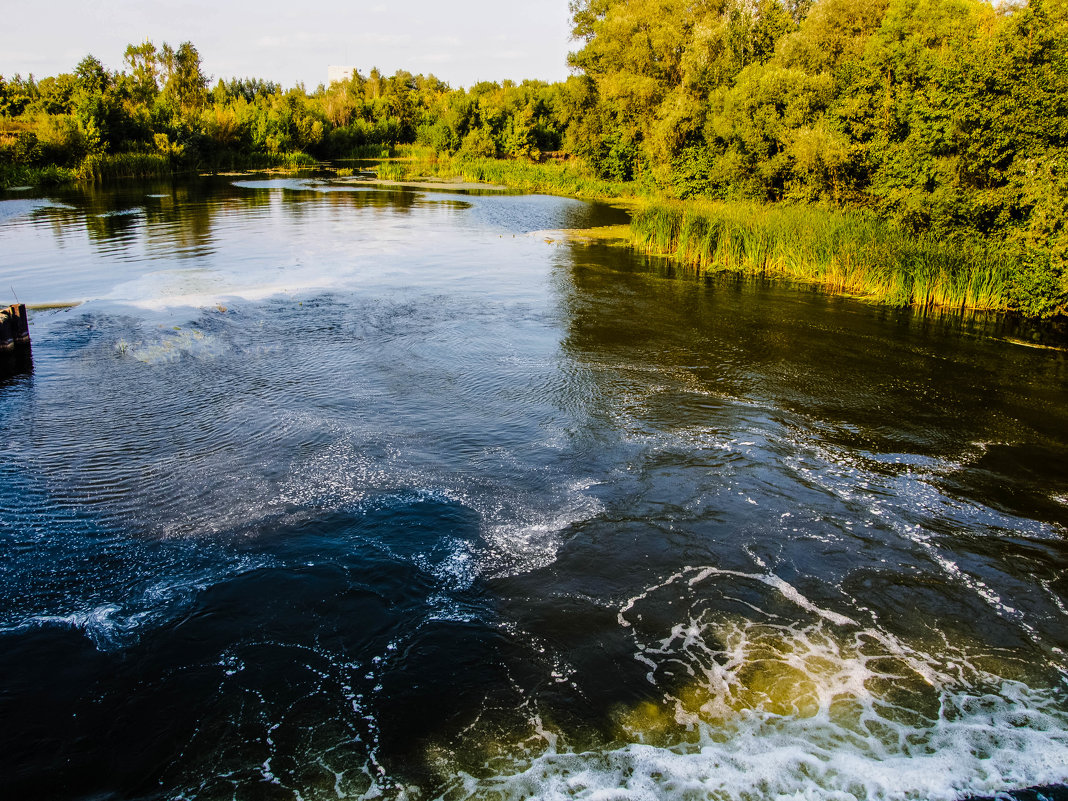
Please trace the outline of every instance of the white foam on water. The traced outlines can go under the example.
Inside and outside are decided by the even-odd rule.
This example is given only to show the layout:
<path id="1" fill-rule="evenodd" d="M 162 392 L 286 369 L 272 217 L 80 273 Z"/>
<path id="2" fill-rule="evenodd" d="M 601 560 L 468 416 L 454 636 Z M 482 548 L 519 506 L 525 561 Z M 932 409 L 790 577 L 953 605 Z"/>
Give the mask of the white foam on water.
<path id="1" fill-rule="evenodd" d="M 100 218 L 123 217 L 142 216 L 145 214 L 144 209 L 138 208 L 132 208 L 130 209 L 123 209 L 110 211 L 96 214 L 95 217 Z"/>
<path id="2" fill-rule="evenodd" d="M 66 627 L 83 630 L 87 636 L 102 650 L 110 650 L 126 635 L 138 628 L 139 621 L 148 614 L 143 612 L 135 615 L 123 615 L 120 605 L 109 603 L 104 603 L 89 609 L 63 614 L 40 614 L 22 621 L 9 630 L 22 631 L 32 627 Z"/>
<path id="3" fill-rule="evenodd" d="M 338 280 L 315 270 L 299 271 L 290 269 L 281 275 L 266 265 L 259 273 L 241 274 L 203 268 L 157 271 L 117 285 L 107 294 L 98 299 L 107 303 L 118 304 L 152 312 L 160 312 L 173 309 L 195 309 L 231 304 L 237 301 L 257 302 L 302 292 L 325 291 L 336 287 Z"/>
<path id="4" fill-rule="evenodd" d="M 835 447 L 822 441 L 804 429 L 797 428 L 787 431 L 791 454 L 786 461 L 787 467 L 809 485 L 822 489 L 830 496 L 855 505 L 859 511 L 890 522 L 903 533 L 918 530 L 910 521 L 924 520 L 924 532 L 938 522 L 963 531 L 982 528 L 1008 530 L 1039 538 L 1049 538 L 1065 533 L 1066 528 L 1021 517 L 950 495 L 943 487 L 944 482 L 980 457 L 984 449 L 993 443 L 968 443 L 955 455 L 938 457 L 907 453 L 874 453 Z"/>
<path id="5" fill-rule="evenodd" d="M 988 719 L 965 720 L 955 732 L 947 731 L 939 751 L 917 756 L 889 756 L 880 759 L 842 747 L 828 754 L 813 748 L 806 732 L 769 736 L 759 732 L 740 732 L 728 743 L 706 742 L 691 749 L 666 748 L 636 744 L 600 752 L 543 754 L 514 775 L 501 775 L 479 783 L 463 798 L 562 800 L 566 799 L 658 801 L 662 799 L 710 798 L 719 801 L 797 800 L 814 801 L 870 801 L 914 799 L 918 801 L 955 801 L 969 794 L 992 793 L 1027 785 L 1036 775 L 1046 782 L 1063 781 L 1067 775 L 1063 766 L 1068 748 L 1048 737 L 1011 737 L 984 758 L 974 757 L 975 727 L 990 728 Z"/>
<path id="6" fill-rule="evenodd" d="M 1043 590 L 1050 598 L 1054 604 L 1063 615 L 1068 619 L 1068 606 L 1054 588 L 1052 580 L 1045 580 L 1040 582 Z"/>
<path id="7" fill-rule="evenodd" d="M 127 356 L 146 364 L 157 365 L 175 362 L 186 356 L 195 356 L 199 358 L 212 358 L 225 353 L 230 349 L 217 338 L 198 329 L 178 327 L 159 331 L 153 335 L 147 336 L 136 344 L 131 344 L 125 340 L 119 340 L 115 346 L 120 355 Z"/>
<path id="8" fill-rule="evenodd" d="M 144 630 L 157 627 L 182 615 L 192 604 L 199 593 L 225 580 L 265 564 L 265 559 L 242 558 L 229 565 L 170 576 L 146 583 L 121 600 L 72 601 L 69 605 L 82 607 L 67 611 L 42 611 L 0 626 L 0 632 L 16 632 L 43 627 L 69 628 L 82 631 L 98 650 L 105 652 L 120 650 L 137 641 Z"/>
<path id="9" fill-rule="evenodd" d="M 947 581 L 972 593 L 1003 619 L 1010 621 L 1036 643 L 1042 640 L 1040 633 L 1026 620 L 1023 611 L 1003 596 L 990 580 L 963 565 L 953 550 L 953 542 L 938 533 L 949 529 L 970 537 L 987 533 L 998 538 L 1011 531 L 1012 536 L 1039 540 L 1054 538 L 1064 533 L 1064 527 L 1018 516 L 948 494 L 943 488 L 945 480 L 976 459 L 990 443 L 970 443 L 956 458 L 939 458 L 909 454 L 875 454 L 837 449 L 799 431 L 792 435 L 793 448 L 786 464 L 805 484 L 820 489 L 858 517 L 864 528 L 894 531 L 915 553 L 922 553 Z M 832 522 L 844 532 L 853 533 L 855 524 L 839 519 Z M 1065 613 L 1064 605 L 1051 593 L 1060 612 Z"/>
<path id="10" fill-rule="evenodd" d="M 564 732 L 539 752 L 517 755 L 510 768 L 468 785 L 459 797 L 475 799 L 716 799 L 720 801 L 771 799 L 902 800 L 945 801 L 1068 780 L 1068 708 L 1064 703 L 1067 673 L 1045 684 L 1013 678 L 1028 669 L 1016 658 L 952 642 L 945 636 L 912 643 L 819 606 L 786 582 L 771 575 L 690 566 L 622 603 L 618 618 L 635 639 L 635 658 L 650 667 L 649 677 L 662 693 L 659 700 L 619 711 L 619 741 L 580 752 L 569 751 Z M 663 633 L 641 632 L 643 607 L 658 600 L 690 604 L 690 612 Z M 739 601 L 742 588 L 767 587 L 765 593 L 745 593 L 747 614 L 729 613 L 703 602 L 697 590 L 718 589 L 721 599 Z M 796 606 L 796 614 L 785 614 L 781 601 Z"/>
<path id="11" fill-rule="evenodd" d="M 686 567 L 660 583 L 627 600 L 621 608 L 617 617 L 621 627 L 630 628 L 632 623 L 625 616 L 638 602 L 645 599 L 654 592 L 669 586 L 684 578 L 688 586 L 692 587 L 712 577 L 741 578 L 760 582 L 772 587 L 787 599 L 804 609 L 815 613 L 836 625 L 858 625 L 850 618 L 831 611 L 822 609 L 813 604 L 791 585 L 773 574 L 755 574 L 712 567 Z"/>
<path id="12" fill-rule="evenodd" d="M 330 430 L 331 441 L 292 467 L 279 495 L 282 503 L 358 512 L 422 495 L 462 506 L 476 512 L 478 523 L 477 540 L 456 551 L 449 565 L 464 576 L 504 577 L 537 569 L 555 561 L 566 530 L 603 512 L 603 505 L 588 491 L 599 483 L 596 479 L 562 475 L 545 489 L 527 491 L 513 478 L 431 472 L 407 461 L 404 442 L 394 443 L 386 436 L 354 426 L 334 425 Z"/>
<path id="13" fill-rule="evenodd" d="M 400 247 L 390 243 L 366 243 L 360 247 L 359 256 L 341 263 L 334 261 L 311 262 L 299 258 L 244 264 L 233 263 L 223 270 L 215 266 L 155 271 L 115 285 L 107 292 L 80 300 L 120 305 L 150 312 L 206 308 L 222 305 L 230 306 L 241 302 L 256 303 L 272 299 L 291 298 L 297 303 L 311 295 L 358 288 L 369 283 L 382 284 L 389 280 L 404 281 L 404 274 L 414 269 L 407 262 L 395 259 Z"/>
<path id="14" fill-rule="evenodd" d="M 365 673 L 375 679 L 384 660 L 377 656 L 369 663 L 354 661 L 329 647 L 268 639 L 236 642 L 217 662 L 222 696 L 241 695 L 245 700 L 229 709 L 228 736 L 220 739 L 216 727 L 197 728 L 183 750 L 202 755 L 202 761 L 190 766 L 186 753 L 176 754 L 170 770 L 175 774 L 167 797 L 200 801 L 240 797 L 263 780 L 283 789 L 285 796 L 297 799 L 356 798 L 396 798 L 398 787 L 380 762 L 379 729 L 367 693 L 360 691 L 356 677 Z M 276 704 L 274 695 L 246 673 L 246 660 L 266 652 L 301 690 L 288 704 Z"/>
<path id="15" fill-rule="evenodd" d="M 495 577 L 503 577 L 532 571 L 548 565 L 555 561 L 565 533 L 571 527 L 591 519 L 603 511 L 602 503 L 576 487 L 584 484 L 572 485 L 570 492 L 565 488 L 560 498 L 555 503 L 540 507 L 535 497 L 524 502 L 516 519 L 501 521 L 491 520 L 484 532 L 484 538 L 495 554 L 489 572 Z"/>

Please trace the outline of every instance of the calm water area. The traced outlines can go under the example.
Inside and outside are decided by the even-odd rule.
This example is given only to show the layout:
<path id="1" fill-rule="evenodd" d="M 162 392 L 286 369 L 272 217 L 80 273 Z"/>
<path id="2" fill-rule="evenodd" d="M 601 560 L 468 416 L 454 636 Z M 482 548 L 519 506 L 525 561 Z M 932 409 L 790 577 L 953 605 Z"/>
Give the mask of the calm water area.
<path id="1" fill-rule="evenodd" d="M 483 192 L 389 190 L 322 175 L 219 177 L 184 182 L 0 195 L 0 292 L 8 303 L 81 305 L 31 311 L 32 359 L 0 360 L 0 794 L 4 799 L 692 799 L 965 799 L 1036 786 L 1064 799 L 1068 762 L 1068 351 L 1028 347 L 1010 319 L 894 310 L 776 282 L 699 280 L 629 250 L 581 242 L 552 231 L 627 222 L 624 210 L 562 198 Z"/>

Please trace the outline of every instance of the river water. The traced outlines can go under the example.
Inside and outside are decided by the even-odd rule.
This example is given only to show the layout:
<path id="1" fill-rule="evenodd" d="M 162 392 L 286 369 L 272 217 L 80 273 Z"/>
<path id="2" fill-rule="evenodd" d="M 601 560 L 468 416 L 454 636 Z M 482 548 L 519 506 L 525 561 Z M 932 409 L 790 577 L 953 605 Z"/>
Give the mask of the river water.
<path id="1" fill-rule="evenodd" d="M 0 792 L 5 798 L 90 799 L 957 799 L 1062 783 L 1068 781 L 1068 367 L 1065 351 L 1024 346 L 1009 320 L 896 311 L 772 282 L 696 281 L 646 257 L 545 232 L 625 222 L 624 211 L 561 198 L 375 188 L 327 178 L 223 177 L 195 182 L 0 198 L 0 287 L 28 304 L 84 303 L 31 313 L 32 360 L 3 360 L 0 376 Z"/>

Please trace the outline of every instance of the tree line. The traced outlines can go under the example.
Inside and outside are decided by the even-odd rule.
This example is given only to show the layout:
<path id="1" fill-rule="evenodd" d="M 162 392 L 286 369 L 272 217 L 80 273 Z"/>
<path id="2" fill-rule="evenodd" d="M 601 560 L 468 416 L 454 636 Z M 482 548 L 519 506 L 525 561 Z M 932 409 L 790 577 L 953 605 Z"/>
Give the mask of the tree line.
<path id="1" fill-rule="evenodd" d="M 1068 248 L 1064 224 L 1068 202 L 1068 1 L 1050 0 L 999 6 L 972 0 L 572 0 L 574 31 L 582 46 L 571 58 L 586 86 L 581 135 L 571 137 L 578 151 L 602 172 L 652 182 L 677 195 L 807 202 L 817 200 L 870 207 L 909 231 L 951 236 L 964 232 L 1028 242 L 1064 261 Z"/>
<path id="2" fill-rule="evenodd" d="M 796 202 L 820 201 L 869 209 L 912 235 L 1013 246 L 1018 291 L 1039 314 L 1068 308 L 1068 230 L 1068 1 L 1038 0 L 997 5 L 977 0 L 572 0 L 574 33 L 582 46 L 570 57 L 586 88 L 580 135 L 569 132 L 577 151 L 601 172 L 652 183 L 677 196 Z"/>
<path id="3" fill-rule="evenodd" d="M 193 44 L 128 46 L 122 70 L 110 71 L 89 55 L 70 73 L 42 79 L 0 76 L 0 165 L 76 165 L 95 154 L 142 153 L 199 169 L 236 166 L 296 152 L 324 160 L 362 155 L 380 147 L 415 142 L 447 155 L 538 160 L 547 152 L 563 153 L 602 178 L 624 181 L 668 197 L 796 203 L 816 202 L 871 209 L 906 232 L 947 238 L 978 237 L 1021 245 L 1036 292 L 1068 298 L 1068 231 L 1068 0 L 1032 0 L 995 6 L 985 0 L 571 0 L 574 74 L 563 82 L 482 83 L 455 90 L 432 75 L 368 73 L 310 91 L 255 79 L 207 80 Z"/>
<path id="4" fill-rule="evenodd" d="M 0 76 L 0 160 L 10 164 L 75 166 L 92 153 L 156 153 L 202 168 L 255 157 L 303 152 L 320 159 L 352 157 L 369 148 L 419 142 L 444 152 L 535 159 L 544 151 L 560 149 L 567 124 L 560 86 L 534 81 L 477 84 L 469 89 L 454 90 L 434 76 L 415 75 L 401 70 L 388 77 L 373 68 L 367 77 L 355 70 L 349 79 L 308 92 L 300 85 L 287 90 L 275 83 L 254 78 L 219 80 L 210 87 L 195 46 L 187 41 L 176 48 L 147 42 L 126 48 L 123 70 L 109 71 L 92 55 L 85 57 L 71 73 L 41 79 Z"/>

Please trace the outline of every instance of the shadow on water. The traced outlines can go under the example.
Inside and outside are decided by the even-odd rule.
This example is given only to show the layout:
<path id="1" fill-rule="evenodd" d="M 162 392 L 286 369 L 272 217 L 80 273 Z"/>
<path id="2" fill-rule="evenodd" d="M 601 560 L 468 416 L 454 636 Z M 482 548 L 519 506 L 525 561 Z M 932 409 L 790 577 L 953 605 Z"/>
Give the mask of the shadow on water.
<path id="1" fill-rule="evenodd" d="M 977 797 L 970 797 L 964 801 L 1068 801 L 1068 786 L 1059 785 L 1057 786 L 1042 786 L 1002 793 L 995 796 Z"/>
<path id="2" fill-rule="evenodd" d="M 0 352 L 0 389 L 16 380 L 32 375 L 34 367 L 32 353 L 29 348 L 19 348 Z"/>
<path id="3" fill-rule="evenodd" d="M 826 441 L 864 454 L 898 454 L 949 459 L 959 466 L 943 479 L 956 492 L 1010 512 L 1055 523 L 1063 521 L 1063 498 L 1068 496 L 1068 458 L 1063 435 L 1068 426 L 1064 387 L 1068 379 L 1068 350 L 1029 347 L 1035 340 L 1068 344 L 1061 322 L 1024 321 L 1008 315 L 893 309 L 826 295 L 808 287 L 751 279 L 686 279 L 665 262 L 600 247 L 573 246 L 573 264 L 561 296 L 567 309 L 568 333 L 563 345 L 577 361 L 603 371 L 614 363 L 656 364 L 685 378 L 688 384 L 646 399 L 655 427 L 683 426 L 695 407 L 709 403 L 709 395 L 767 404 L 817 422 Z M 619 409 L 626 387 L 602 382 L 590 400 L 607 420 Z"/>

